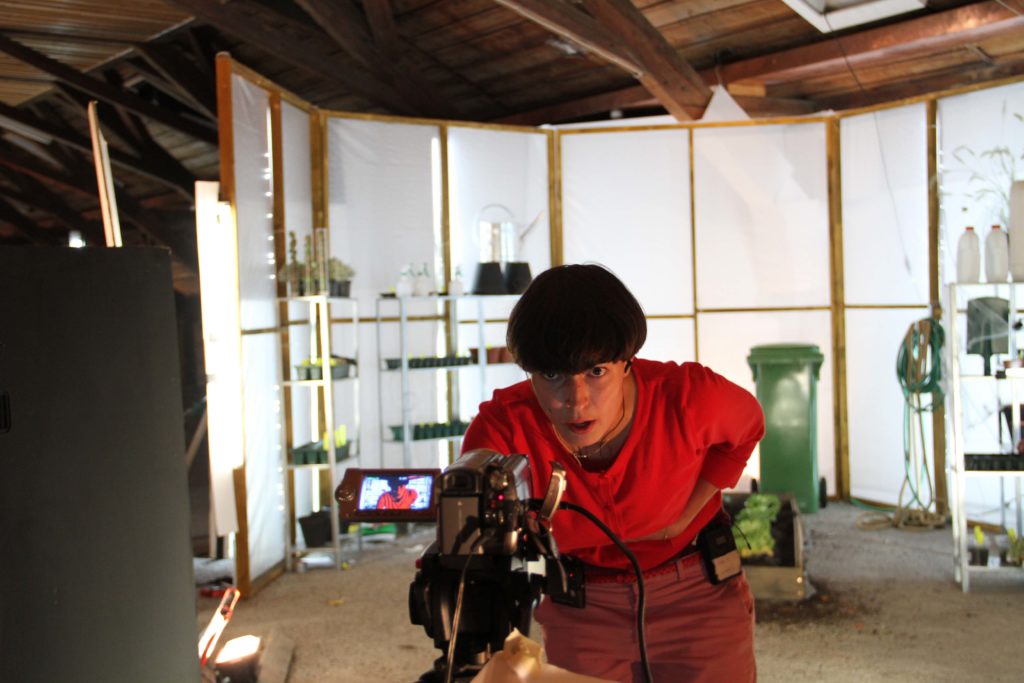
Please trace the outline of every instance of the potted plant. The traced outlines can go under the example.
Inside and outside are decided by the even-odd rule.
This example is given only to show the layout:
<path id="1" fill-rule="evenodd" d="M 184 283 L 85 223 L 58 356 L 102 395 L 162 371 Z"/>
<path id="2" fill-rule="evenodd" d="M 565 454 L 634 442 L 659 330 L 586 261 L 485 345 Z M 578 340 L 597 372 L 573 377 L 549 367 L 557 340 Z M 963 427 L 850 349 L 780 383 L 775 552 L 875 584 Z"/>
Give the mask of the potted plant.
<path id="1" fill-rule="evenodd" d="M 980 526 L 975 525 L 973 529 L 974 544 L 968 548 L 969 558 L 969 564 L 980 566 L 987 566 L 989 554 L 989 550 L 985 543 L 986 537 Z"/>
<path id="2" fill-rule="evenodd" d="M 303 275 L 304 290 L 305 294 L 314 294 L 320 291 L 320 284 L 316 277 L 316 270 L 313 266 L 313 248 L 311 236 L 307 235 L 304 238 L 304 253 L 306 266 Z"/>
<path id="3" fill-rule="evenodd" d="M 1011 528 L 1007 531 L 1008 542 L 1008 546 L 1006 550 L 1003 564 L 1013 566 L 1021 566 L 1024 559 L 1024 537 L 1019 537 L 1015 530 Z"/>
<path id="4" fill-rule="evenodd" d="M 348 264 L 335 257 L 331 257 L 328 261 L 329 292 L 331 297 L 346 298 L 350 296 L 351 280 L 355 274 L 354 269 Z"/>
<path id="5" fill-rule="evenodd" d="M 332 355 L 330 359 L 330 371 L 332 379 L 341 379 L 349 377 L 353 368 L 356 364 L 356 360 L 352 358 L 343 357 Z"/>
<path id="6" fill-rule="evenodd" d="M 305 285 L 306 269 L 305 264 L 297 260 L 297 239 L 294 231 L 289 231 L 288 262 L 282 266 L 278 273 L 279 279 L 287 284 L 287 296 L 303 296 L 305 292 Z"/>

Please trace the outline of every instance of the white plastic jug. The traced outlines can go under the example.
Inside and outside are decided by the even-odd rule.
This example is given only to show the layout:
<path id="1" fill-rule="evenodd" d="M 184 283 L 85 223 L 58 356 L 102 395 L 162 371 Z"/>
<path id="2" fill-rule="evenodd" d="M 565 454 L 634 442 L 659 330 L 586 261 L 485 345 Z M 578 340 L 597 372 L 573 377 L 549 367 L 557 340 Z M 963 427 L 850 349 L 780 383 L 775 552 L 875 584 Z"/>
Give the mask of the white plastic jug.
<path id="1" fill-rule="evenodd" d="M 998 225 L 993 225 L 985 240 L 985 273 L 986 281 L 990 283 L 1006 283 L 1009 272 L 1009 247 L 1007 233 Z"/>
<path id="2" fill-rule="evenodd" d="M 980 281 L 980 268 L 981 262 L 980 241 L 972 226 L 967 226 L 958 243 L 957 258 L 957 283 L 976 283 Z"/>

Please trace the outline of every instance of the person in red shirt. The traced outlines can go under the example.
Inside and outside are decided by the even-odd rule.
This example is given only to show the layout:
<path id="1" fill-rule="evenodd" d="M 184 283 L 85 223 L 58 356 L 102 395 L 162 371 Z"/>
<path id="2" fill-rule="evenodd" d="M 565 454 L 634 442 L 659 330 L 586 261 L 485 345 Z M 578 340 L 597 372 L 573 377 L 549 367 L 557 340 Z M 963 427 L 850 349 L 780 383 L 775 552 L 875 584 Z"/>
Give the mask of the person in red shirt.
<path id="1" fill-rule="evenodd" d="M 697 363 L 654 362 L 635 357 L 646 339 L 646 318 L 637 300 L 617 277 L 599 265 L 558 266 L 542 273 L 531 284 L 511 312 L 507 335 L 508 348 L 529 379 L 497 392 L 481 405 L 464 438 L 462 452 L 480 448 L 529 456 L 533 491 L 544 491 L 555 461 L 568 471 L 565 499 L 589 510 L 629 544 L 643 572 L 646 589 L 646 643 L 653 677 L 659 681 L 755 681 L 756 675 L 753 646 L 753 599 L 743 574 L 714 585 L 707 578 L 695 543 L 699 532 L 722 512 L 721 490 L 735 486 L 752 451 L 764 432 L 764 416 L 755 398 L 744 389 Z M 533 615 L 542 628 L 548 662 L 575 672 L 613 681 L 643 681 L 635 627 L 636 581 L 628 559 L 596 525 L 575 512 L 561 511 L 552 519 L 552 531 L 561 552 L 577 556 L 585 563 L 586 607 L 576 608 L 543 599 Z"/>
<path id="2" fill-rule="evenodd" d="M 410 509 L 417 498 L 417 491 L 407 488 L 407 481 L 400 479 L 397 482 L 395 491 L 389 490 L 382 493 L 378 499 L 376 506 L 377 509 Z"/>

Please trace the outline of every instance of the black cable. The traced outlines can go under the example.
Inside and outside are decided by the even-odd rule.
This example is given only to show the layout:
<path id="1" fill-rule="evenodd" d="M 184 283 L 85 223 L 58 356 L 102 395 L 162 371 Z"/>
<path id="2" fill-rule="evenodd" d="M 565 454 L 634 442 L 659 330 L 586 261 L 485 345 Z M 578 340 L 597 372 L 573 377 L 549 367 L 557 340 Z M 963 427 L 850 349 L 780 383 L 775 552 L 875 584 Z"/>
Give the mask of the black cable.
<path id="1" fill-rule="evenodd" d="M 451 627 L 452 631 L 447 656 L 445 683 L 451 683 L 452 679 L 455 647 L 460 619 L 467 570 L 471 563 L 475 549 L 487 538 L 493 536 L 493 530 L 487 528 L 477 539 L 467 553 L 467 557 L 461 573 L 454 612 Z"/>
<path id="2" fill-rule="evenodd" d="M 642 572 L 633 552 L 600 520 L 585 508 L 564 501 L 559 504 L 559 509 L 568 509 L 583 515 L 601 529 L 608 537 L 626 556 L 630 562 L 637 579 L 638 600 L 637 605 L 637 621 L 636 625 L 642 665 L 647 683 L 653 683 L 653 678 L 648 660 L 646 644 L 644 623 L 645 605 L 645 589 Z"/>

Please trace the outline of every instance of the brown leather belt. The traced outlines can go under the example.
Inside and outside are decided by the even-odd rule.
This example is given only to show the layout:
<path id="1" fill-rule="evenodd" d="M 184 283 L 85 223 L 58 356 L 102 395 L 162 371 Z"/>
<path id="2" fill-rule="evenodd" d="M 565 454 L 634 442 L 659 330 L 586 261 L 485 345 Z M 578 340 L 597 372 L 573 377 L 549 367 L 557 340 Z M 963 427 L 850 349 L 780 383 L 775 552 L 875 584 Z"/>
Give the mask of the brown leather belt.
<path id="1" fill-rule="evenodd" d="M 584 564 L 584 578 L 587 583 L 603 584 L 610 583 L 630 584 L 636 582 L 636 575 L 632 569 L 618 569 L 602 567 Z M 645 580 L 651 577 L 665 574 L 675 571 L 678 562 L 690 563 L 699 560 L 699 554 L 697 544 L 691 543 L 670 559 L 652 568 L 641 571 Z"/>

